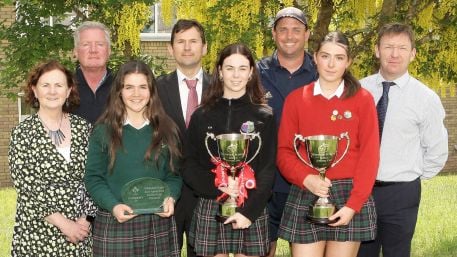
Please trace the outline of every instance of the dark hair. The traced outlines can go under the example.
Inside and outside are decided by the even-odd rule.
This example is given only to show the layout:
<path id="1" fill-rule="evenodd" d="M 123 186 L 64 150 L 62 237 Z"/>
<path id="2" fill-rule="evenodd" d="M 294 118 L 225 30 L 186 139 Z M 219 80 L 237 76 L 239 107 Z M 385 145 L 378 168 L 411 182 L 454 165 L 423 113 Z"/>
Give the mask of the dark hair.
<path id="1" fill-rule="evenodd" d="M 330 32 L 322 39 L 317 48 L 315 52 L 317 54 L 323 45 L 329 42 L 337 44 L 345 49 L 347 54 L 348 58 L 352 58 L 350 50 L 349 40 L 347 38 L 343 33 L 338 31 L 333 31 L 335 32 Z M 348 98 L 354 96 L 361 87 L 360 82 L 353 76 L 349 70 L 346 70 L 343 75 L 345 89 L 343 94 L 343 98 Z"/>
<path id="2" fill-rule="evenodd" d="M 259 76 L 252 53 L 247 46 L 241 43 L 234 43 L 236 44 L 231 44 L 225 47 L 220 53 L 214 68 L 213 71 L 210 86 L 204 93 L 201 104 L 204 108 L 214 105 L 217 100 L 223 96 L 224 91 L 224 87 L 223 82 L 219 74 L 223 64 L 224 60 L 228 57 L 234 54 L 240 54 L 246 57 L 249 61 L 250 67 L 253 71 L 250 79 L 247 83 L 246 88 L 246 93 L 249 97 L 252 103 L 257 104 L 265 104 L 266 100 L 264 96 L 264 92 L 260 82 Z"/>
<path id="3" fill-rule="evenodd" d="M 151 142 L 144 156 L 145 161 L 151 160 L 151 153 L 155 151 L 154 160 L 157 160 L 163 145 L 168 146 L 162 149 L 167 149 L 170 156 L 169 160 L 169 164 L 172 170 L 174 170 L 173 161 L 181 156 L 179 144 L 179 138 L 178 129 L 176 125 L 165 113 L 158 95 L 156 88 L 156 82 L 150 67 L 141 61 L 133 60 L 121 65 L 113 83 L 108 100 L 107 107 L 97 123 L 106 124 L 110 135 L 110 144 L 109 148 L 110 156 L 110 162 L 109 169 L 111 170 L 115 162 L 116 150 L 122 147 L 122 130 L 126 115 L 126 108 L 121 96 L 121 92 L 124 87 L 124 81 L 127 74 L 141 74 L 145 75 L 147 79 L 150 96 L 149 102 L 145 108 L 144 117 L 148 119 L 153 130 L 153 134 Z"/>
<path id="4" fill-rule="evenodd" d="M 72 89 L 71 90 L 69 96 L 67 99 L 68 104 L 64 104 L 62 107 L 63 112 L 68 112 L 72 111 L 75 107 L 79 105 L 79 94 L 74 80 L 73 73 L 60 63 L 56 60 L 52 60 L 38 64 L 30 73 L 29 73 L 25 88 L 24 87 L 25 95 L 25 102 L 32 107 L 39 110 L 39 102 L 35 95 L 33 91 L 33 87 L 36 87 L 39 80 L 43 74 L 54 70 L 58 70 L 64 73 L 67 81 L 68 88 Z"/>
<path id="5" fill-rule="evenodd" d="M 193 19 L 189 20 L 185 19 L 181 19 L 176 22 L 172 29 L 171 36 L 170 44 L 173 45 L 174 39 L 176 34 L 180 32 L 185 31 L 192 28 L 196 28 L 199 33 L 200 33 L 201 39 L 203 44 L 206 44 L 205 34 L 203 26 L 197 21 Z"/>
<path id="6" fill-rule="evenodd" d="M 381 40 L 384 35 L 393 34 L 397 35 L 399 34 L 403 34 L 407 35 L 410 40 L 412 48 L 415 48 L 415 38 L 414 33 L 411 27 L 411 26 L 405 24 L 399 23 L 389 23 L 382 26 L 378 33 L 376 44 L 379 46 Z"/>

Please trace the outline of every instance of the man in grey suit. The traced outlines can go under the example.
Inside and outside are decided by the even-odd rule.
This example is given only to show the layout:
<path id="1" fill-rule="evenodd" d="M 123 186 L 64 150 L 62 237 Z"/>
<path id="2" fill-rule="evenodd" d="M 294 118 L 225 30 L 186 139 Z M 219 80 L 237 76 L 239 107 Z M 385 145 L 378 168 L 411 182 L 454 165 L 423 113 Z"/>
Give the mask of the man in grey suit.
<path id="1" fill-rule="evenodd" d="M 166 75 L 160 76 L 157 80 L 157 90 L 163 106 L 165 110 L 178 126 L 182 137 L 184 136 L 189 121 L 192 113 L 196 106 L 200 103 L 203 90 L 207 88 L 209 83 L 209 76 L 202 70 L 202 57 L 207 53 L 207 47 L 203 28 L 201 24 L 194 20 L 186 20 L 182 19 L 177 21 L 172 30 L 171 39 L 168 48 L 169 52 L 174 58 L 176 62 L 176 70 Z M 197 203 L 197 198 L 189 187 L 184 184 L 182 190 L 180 199 L 176 203 L 175 217 L 177 225 L 178 235 L 180 245 L 182 246 L 184 232 L 188 236 L 193 210 Z M 196 255 L 187 239 L 187 256 L 192 257 Z"/>

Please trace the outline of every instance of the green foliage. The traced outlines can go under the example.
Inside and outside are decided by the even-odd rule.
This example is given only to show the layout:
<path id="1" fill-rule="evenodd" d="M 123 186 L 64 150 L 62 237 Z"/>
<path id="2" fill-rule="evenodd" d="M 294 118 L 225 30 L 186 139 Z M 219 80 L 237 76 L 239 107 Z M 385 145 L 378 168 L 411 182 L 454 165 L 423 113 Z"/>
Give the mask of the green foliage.
<path id="1" fill-rule="evenodd" d="M 397 1 L 393 0 L 362 0 L 356 1 L 336 0 L 334 1 L 321 1 L 320 4 L 312 5 L 310 0 L 307 5 L 299 6 L 309 14 L 310 22 L 313 26 L 313 34 L 310 39 L 311 49 L 314 49 L 321 36 L 330 30 L 339 30 L 345 33 L 350 39 L 355 62 L 352 67 L 355 75 L 360 78 L 377 71 L 378 63 L 373 53 L 378 29 L 384 24 L 390 22 L 399 22 L 408 24 L 412 26 L 416 36 L 416 42 L 417 56 L 410 66 L 409 70 L 412 75 L 418 78 L 442 96 L 455 95 L 457 78 L 457 46 L 454 41 L 457 36 L 457 2 L 452 0 Z M 322 16 L 326 12 L 331 12 L 330 24 L 326 27 L 322 27 L 323 23 Z M 323 2 L 329 4 L 325 9 L 320 9 Z"/>
<path id="2" fill-rule="evenodd" d="M 59 59 L 66 65 L 71 66 L 72 62 L 69 53 L 73 46 L 71 37 L 71 33 L 66 26 L 58 24 L 51 26 L 44 24 L 42 19 L 38 15 L 49 16 L 49 10 L 43 10 L 28 2 L 19 4 L 18 11 L 19 19 L 8 28 L 2 24 L 0 28 L 0 39 L 10 42 L 4 49 L 5 58 L 0 61 L 0 66 L 2 69 L 0 75 L 0 84 L 4 85 L 5 89 L 9 91 L 12 88 L 19 86 L 25 79 L 29 70 L 39 62 L 48 59 Z M 60 18 L 56 16 L 56 21 Z M 31 15 L 32 13 L 37 15 Z"/>
<path id="3" fill-rule="evenodd" d="M 154 56 L 146 54 L 141 54 L 137 56 L 133 57 L 127 57 L 121 53 L 117 52 L 111 55 L 110 60 L 108 64 L 109 68 L 115 71 L 118 70 L 119 66 L 128 61 L 133 59 L 140 60 L 144 62 L 150 67 L 153 72 L 153 73 L 156 78 L 161 75 L 167 73 L 166 66 L 166 57 L 160 56 Z"/>
<path id="4" fill-rule="evenodd" d="M 156 0 L 135 1 L 131 0 L 92 0 L 88 1 L 70 0 L 30 0 L 28 1 L 18 1 L 16 5 L 16 21 L 10 25 L 0 20 L 0 41 L 7 42 L 1 47 L 5 57 L 0 60 L 0 83 L 1 87 L 0 92 L 14 98 L 22 84 L 26 80 L 28 72 L 38 63 L 51 59 L 56 59 L 60 61 L 70 69 L 74 69 L 76 63 L 72 55 L 73 45 L 73 29 L 85 20 L 96 20 L 106 24 L 110 28 L 112 35 L 112 41 L 116 42 L 119 23 L 115 27 L 114 19 L 123 5 L 140 2 L 150 5 L 154 4 Z M 157 61 L 153 67 L 156 72 L 163 72 L 164 68 L 158 67 L 164 63 L 161 58 L 127 54 L 123 59 L 140 58 Z M 119 65 L 117 56 L 113 56 L 112 66 L 116 67 Z M 0 5 L 10 4 L 14 5 L 16 1 L 0 1 Z M 114 47 L 112 51 L 116 53 L 120 51 Z M 70 21 L 68 14 L 74 12 Z M 52 17 L 52 24 L 50 24 L 50 17 Z"/>
<path id="5" fill-rule="evenodd" d="M 271 54 L 274 49 L 274 43 L 271 38 L 271 30 L 269 26 L 278 9 L 293 4 L 307 13 L 312 33 L 308 49 L 312 53 L 321 37 L 329 31 L 338 29 L 346 34 L 351 41 L 354 63 L 351 69 L 356 77 L 360 78 L 377 71 L 378 63 L 373 54 L 376 35 L 379 27 L 388 22 L 396 21 L 409 24 L 415 29 L 418 55 L 410 68 L 410 73 L 417 77 L 443 96 L 456 94 L 457 68 L 457 46 L 454 39 L 457 38 L 457 1 L 451 0 L 398 1 L 392 0 L 369 0 L 349 1 L 345 0 L 323 1 L 261 0 L 229 0 L 225 1 L 211 0 L 161 0 L 165 11 L 171 15 L 171 9 L 175 8 L 179 18 L 195 18 L 203 24 L 207 35 L 209 52 L 204 61 L 205 68 L 210 69 L 220 50 L 227 44 L 240 41 L 249 45 L 257 59 Z M 7 92 L 19 85 L 25 78 L 28 71 L 35 63 L 43 59 L 58 58 L 68 65 L 72 66 L 71 51 L 72 47 L 71 28 L 88 19 L 101 21 L 109 26 L 112 32 L 112 41 L 117 43 L 119 25 L 114 21 L 124 5 L 140 2 L 151 5 L 158 0 L 135 1 L 131 0 L 90 0 L 85 1 L 75 0 L 31 0 L 21 1 L 17 12 L 19 20 L 10 27 L 0 25 L 0 40 L 6 40 L 10 42 L 5 48 L 6 57 L 0 61 L 0 83 Z M 52 15 L 56 21 L 63 20 L 64 13 L 73 11 L 75 15 L 69 25 L 48 26 L 40 17 L 48 17 Z M 133 54 L 130 46 L 120 53 L 128 58 L 144 58 L 140 55 Z M 115 56 L 112 65 L 117 66 L 120 59 Z M 161 72 L 165 68 L 153 66 L 155 71 Z M 156 57 L 147 57 L 154 59 L 153 64 L 161 60 Z M 3 0 L 2 4 L 15 2 Z M 165 22 L 172 17 L 164 17 Z M 120 49 L 113 49 L 116 53 Z"/>

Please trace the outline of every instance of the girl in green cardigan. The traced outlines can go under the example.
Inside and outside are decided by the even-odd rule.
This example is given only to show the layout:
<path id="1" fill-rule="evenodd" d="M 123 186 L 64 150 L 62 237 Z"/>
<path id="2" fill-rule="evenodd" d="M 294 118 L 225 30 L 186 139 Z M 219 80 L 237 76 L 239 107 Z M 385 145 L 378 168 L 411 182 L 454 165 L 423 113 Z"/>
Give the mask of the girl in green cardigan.
<path id="1" fill-rule="evenodd" d="M 176 172 L 177 168 L 175 164 L 180 156 L 178 131 L 176 126 L 170 118 L 165 114 L 157 94 L 154 77 L 149 67 L 141 61 L 131 61 L 122 65 L 115 79 L 110 95 L 106 110 L 97 123 L 89 140 L 89 149 L 86 167 L 85 184 L 90 194 L 99 208 L 94 224 L 94 237 L 93 256 L 179 256 L 179 253 L 175 222 L 173 217 L 175 200 L 179 197 L 182 181 Z M 159 179 L 167 184 L 170 190 L 170 196 L 165 199 L 163 205 L 163 213 L 135 215 L 131 206 L 122 202 L 121 191 L 124 185 L 133 180 L 146 177 Z"/>

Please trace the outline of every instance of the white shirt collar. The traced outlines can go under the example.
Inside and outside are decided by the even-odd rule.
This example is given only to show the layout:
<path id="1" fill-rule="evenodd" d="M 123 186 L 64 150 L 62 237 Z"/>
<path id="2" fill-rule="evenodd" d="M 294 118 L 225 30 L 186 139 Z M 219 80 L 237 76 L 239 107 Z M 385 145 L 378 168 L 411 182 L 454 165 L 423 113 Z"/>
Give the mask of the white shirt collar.
<path id="1" fill-rule="evenodd" d="M 337 96 L 339 98 L 341 97 L 344 91 L 344 80 L 342 80 L 338 87 L 333 94 L 327 97 L 324 95 L 318 79 L 315 83 L 314 85 L 314 89 L 313 94 L 314 96 L 319 95 L 321 95 L 327 98 L 327 99 L 331 99 L 333 96 Z"/>
<path id="2" fill-rule="evenodd" d="M 131 126 L 136 128 L 131 122 L 128 118 L 126 118 L 123 124 L 124 126 L 127 125 L 131 125 Z M 136 129 L 140 129 L 150 124 L 150 122 L 147 118 L 142 125 L 140 125 L 142 126 Z"/>
<path id="3" fill-rule="evenodd" d="M 201 67 L 200 69 L 194 77 L 190 78 L 186 77 L 179 69 L 176 69 L 178 80 L 178 81 L 182 82 L 185 79 L 198 79 L 198 83 L 199 81 L 201 84 L 203 77 L 203 70 Z"/>
<path id="4" fill-rule="evenodd" d="M 395 85 L 401 88 L 407 85 L 409 81 L 410 77 L 409 72 L 406 72 L 406 73 L 394 80 L 392 81 L 396 84 Z M 378 72 L 380 80 L 376 82 L 381 88 L 382 86 L 382 82 L 387 81 L 389 80 L 384 79 L 381 73 L 379 72 Z"/>

